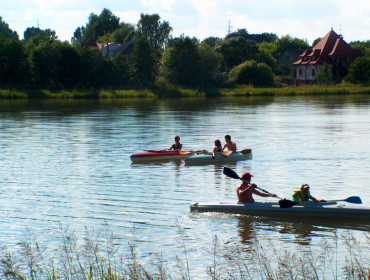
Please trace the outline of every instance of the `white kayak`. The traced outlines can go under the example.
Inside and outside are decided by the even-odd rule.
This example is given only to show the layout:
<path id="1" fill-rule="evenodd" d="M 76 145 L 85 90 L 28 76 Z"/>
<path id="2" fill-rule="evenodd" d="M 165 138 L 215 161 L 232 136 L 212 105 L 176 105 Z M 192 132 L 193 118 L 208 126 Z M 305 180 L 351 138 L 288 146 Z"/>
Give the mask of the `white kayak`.
<path id="1" fill-rule="evenodd" d="M 208 153 L 196 154 L 192 155 L 184 160 L 186 165 L 191 165 L 214 164 L 218 164 L 228 162 L 243 160 L 251 159 L 252 157 L 252 150 L 250 149 L 245 149 L 239 152 L 233 152 L 235 153 L 229 152 L 217 153 L 213 159 L 212 154 L 213 153 Z"/>
<path id="2" fill-rule="evenodd" d="M 298 204 L 289 208 L 281 208 L 277 202 L 264 202 L 242 203 L 225 202 L 207 203 L 193 203 L 190 207 L 191 212 L 215 212 L 239 214 L 244 214 L 254 216 L 286 217 L 303 217 L 326 218 L 339 218 L 360 220 L 364 220 L 370 223 L 370 207 L 359 205 L 354 205 L 346 203 L 338 203 L 334 201 L 332 202 L 321 203 L 315 202 L 307 202 Z"/>

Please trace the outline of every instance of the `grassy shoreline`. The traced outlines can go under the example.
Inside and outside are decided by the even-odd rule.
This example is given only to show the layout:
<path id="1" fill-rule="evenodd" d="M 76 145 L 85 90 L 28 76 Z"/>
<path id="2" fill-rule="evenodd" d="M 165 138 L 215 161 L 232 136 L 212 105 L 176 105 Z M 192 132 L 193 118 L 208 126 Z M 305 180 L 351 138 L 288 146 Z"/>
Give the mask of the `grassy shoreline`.
<path id="1" fill-rule="evenodd" d="M 193 97 L 224 97 L 275 96 L 298 96 L 321 95 L 342 95 L 365 94 L 370 94 L 370 86 L 365 87 L 349 85 L 325 86 L 290 86 L 278 88 L 256 88 L 249 86 L 240 86 L 229 88 L 199 89 L 188 89 L 178 88 L 158 90 L 80 90 L 59 90 L 55 91 L 47 90 L 14 90 L 10 89 L 0 90 L 0 99 L 35 99 L 39 98 L 44 99 L 73 99 L 96 98 L 152 98 Z"/>

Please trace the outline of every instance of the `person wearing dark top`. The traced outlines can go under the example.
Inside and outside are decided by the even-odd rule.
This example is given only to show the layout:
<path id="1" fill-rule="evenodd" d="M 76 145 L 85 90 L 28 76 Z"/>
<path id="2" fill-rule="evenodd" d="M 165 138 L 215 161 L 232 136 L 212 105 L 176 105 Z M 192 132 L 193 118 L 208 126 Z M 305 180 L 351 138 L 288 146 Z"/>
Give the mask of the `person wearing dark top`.
<path id="1" fill-rule="evenodd" d="M 181 137 L 177 136 L 175 138 L 175 143 L 171 146 L 169 150 L 174 150 L 181 151 L 182 147 L 182 144 L 180 142 L 180 138 Z"/>

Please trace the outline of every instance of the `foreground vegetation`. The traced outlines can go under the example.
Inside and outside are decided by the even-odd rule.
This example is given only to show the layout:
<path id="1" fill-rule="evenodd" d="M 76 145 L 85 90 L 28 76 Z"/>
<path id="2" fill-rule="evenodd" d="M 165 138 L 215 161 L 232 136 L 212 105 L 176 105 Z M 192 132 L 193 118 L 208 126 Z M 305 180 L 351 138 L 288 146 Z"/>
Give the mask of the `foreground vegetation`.
<path id="1" fill-rule="evenodd" d="M 218 88 L 202 90 L 200 89 L 186 89 L 175 87 L 163 88 L 152 90 L 92 90 L 88 91 L 44 90 L 0 90 L 0 99 L 18 99 L 37 98 L 64 99 L 73 98 L 77 99 L 90 98 L 147 98 L 170 97 L 196 97 L 200 96 L 205 97 L 258 96 L 291 96 L 314 95 L 335 95 L 370 94 L 370 87 L 362 87 L 354 85 L 340 85 L 336 86 L 291 86 L 271 88 L 257 88 L 250 86 L 238 86 L 230 88 Z"/>
<path id="2" fill-rule="evenodd" d="M 83 241 L 78 240 L 73 232 L 60 225 L 57 230 L 59 242 L 58 248 L 47 251 L 38 241 L 34 233 L 29 230 L 25 241 L 18 243 L 17 247 L 10 249 L 3 246 L 0 251 L 0 271 L 1 279 L 33 279 L 99 279 L 103 280 L 134 279 L 199 279 L 192 270 L 191 263 L 186 250 L 186 237 L 185 230 L 178 225 L 180 251 L 177 257 L 177 264 L 169 269 L 169 264 L 161 253 L 152 254 L 149 263 L 137 253 L 134 240 L 128 241 L 128 248 L 121 248 L 108 224 L 101 233 L 86 229 Z M 370 262 L 368 253 L 370 248 L 370 235 L 365 233 L 365 241 L 360 242 L 348 233 L 338 237 L 335 233 L 333 238 L 323 238 L 318 249 L 312 250 L 302 245 L 298 245 L 292 250 L 283 250 L 274 247 L 273 241 L 265 249 L 257 240 L 248 251 L 238 245 L 230 245 L 221 243 L 215 235 L 210 253 L 211 264 L 203 268 L 209 279 L 324 279 L 370 279 Z M 338 267 L 338 238 L 343 239 L 347 251 L 344 267 Z M 120 249 L 129 253 L 122 254 Z"/>

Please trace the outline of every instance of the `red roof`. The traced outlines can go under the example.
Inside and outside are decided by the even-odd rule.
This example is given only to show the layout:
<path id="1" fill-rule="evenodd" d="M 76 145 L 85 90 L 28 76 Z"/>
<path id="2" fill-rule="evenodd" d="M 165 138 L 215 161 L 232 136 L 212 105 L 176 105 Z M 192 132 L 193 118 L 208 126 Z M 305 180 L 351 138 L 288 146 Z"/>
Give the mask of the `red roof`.
<path id="1" fill-rule="evenodd" d="M 343 40 L 342 36 L 337 34 L 332 30 L 331 30 L 311 49 L 306 50 L 301 56 L 301 59 L 293 63 L 294 65 L 305 64 L 317 64 L 330 63 L 332 57 L 337 56 L 350 56 L 357 57 L 363 55 L 361 51 L 354 49 L 350 46 Z M 310 60 L 306 61 L 307 57 Z"/>

